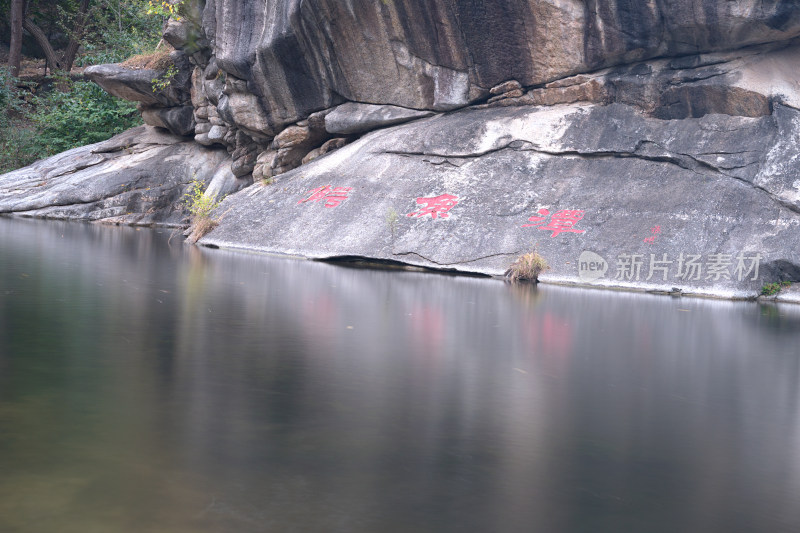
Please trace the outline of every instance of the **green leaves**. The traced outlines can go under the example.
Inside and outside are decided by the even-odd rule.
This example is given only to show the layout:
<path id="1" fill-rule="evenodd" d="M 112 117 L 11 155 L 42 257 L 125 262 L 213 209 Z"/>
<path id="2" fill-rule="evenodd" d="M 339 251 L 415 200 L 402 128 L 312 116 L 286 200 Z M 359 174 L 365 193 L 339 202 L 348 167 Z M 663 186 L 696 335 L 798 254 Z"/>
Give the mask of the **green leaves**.
<path id="1" fill-rule="evenodd" d="M 54 153 L 105 140 L 141 123 L 135 104 L 113 97 L 92 82 L 72 82 L 70 92 L 53 91 L 41 99 L 32 119 L 41 131 L 40 139 L 50 152 Z"/>
<path id="2" fill-rule="evenodd" d="M 13 79 L 6 75 L 8 70 L 0 69 L 0 173 L 18 168 L 50 155 L 73 148 L 102 141 L 142 123 L 135 104 L 113 97 L 92 82 L 71 82 L 67 79 L 62 79 L 57 82 L 70 90 L 66 92 L 52 90 L 39 97 L 24 91 L 25 101 L 21 99 Z"/>
<path id="3" fill-rule="evenodd" d="M 133 55 L 148 53 L 154 49 L 161 38 L 162 23 L 161 19 L 147 14 L 148 0 L 95 0 L 98 8 L 92 10 L 92 22 L 83 43 L 82 56 L 77 59 L 77 64 L 81 66 L 120 62 Z"/>
<path id="4" fill-rule="evenodd" d="M 163 91 L 167 89 L 171 84 L 175 77 L 179 73 L 177 67 L 172 63 L 166 70 L 163 74 L 157 77 L 152 80 L 152 89 L 154 93 L 158 93 Z"/>
<path id="5" fill-rule="evenodd" d="M 219 206 L 220 202 L 216 200 L 214 196 L 206 195 L 204 183 L 196 179 L 191 182 L 191 186 L 188 192 L 184 195 L 186 199 L 185 203 L 189 211 L 195 219 L 209 218 L 212 212 Z"/>
<path id="6" fill-rule="evenodd" d="M 147 14 L 160 16 L 166 18 L 172 18 L 177 21 L 182 21 L 182 14 L 183 0 L 180 1 L 173 4 L 165 0 L 149 0 L 148 5 Z"/>
<path id="7" fill-rule="evenodd" d="M 771 296 L 775 295 L 780 292 L 783 288 L 787 288 L 791 286 L 791 282 L 787 281 L 780 281 L 782 282 L 771 283 L 764 285 L 761 290 L 761 294 L 765 296 Z"/>
<path id="8" fill-rule="evenodd" d="M 0 67 L 0 173 L 16 169 L 53 154 L 79 146 L 102 141 L 142 122 L 134 104 L 113 97 L 91 82 L 72 82 L 64 77 L 54 80 L 59 90 L 47 89 L 52 81 L 44 80 L 26 87 L 20 81 L 11 78 L 7 69 Z M 147 14 L 148 0 L 91 0 L 91 14 L 82 37 L 81 54 L 75 62 L 82 67 L 92 64 L 119 62 L 132 55 L 153 51 L 161 37 L 162 19 Z M 49 33 L 70 34 L 79 5 L 79 0 L 28 0 L 28 14 Z M 0 6 L 7 6 L 3 12 L 7 12 L 8 0 L 0 0 Z"/>

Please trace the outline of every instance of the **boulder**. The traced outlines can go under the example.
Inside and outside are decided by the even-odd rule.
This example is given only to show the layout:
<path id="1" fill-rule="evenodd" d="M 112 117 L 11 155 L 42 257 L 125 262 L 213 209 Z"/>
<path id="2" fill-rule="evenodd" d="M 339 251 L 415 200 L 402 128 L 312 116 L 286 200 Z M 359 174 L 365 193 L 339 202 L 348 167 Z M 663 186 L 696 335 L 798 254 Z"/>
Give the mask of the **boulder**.
<path id="1" fill-rule="evenodd" d="M 501 95 L 506 93 L 518 91 L 522 90 L 522 85 L 518 81 L 514 80 L 509 80 L 498 85 L 490 89 L 489 93 L 494 96 Z"/>
<path id="2" fill-rule="evenodd" d="M 501 100 L 518 98 L 523 97 L 524 93 L 522 89 L 516 89 L 500 94 L 489 99 L 487 103 L 493 103 Z"/>
<path id="3" fill-rule="evenodd" d="M 201 59 L 207 59 L 207 57 L 197 53 L 209 48 L 210 44 L 205 38 L 202 28 L 202 6 L 201 2 L 185 1 L 173 2 L 179 4 L 180 21 L 173 18 L 168 19 L 164 27 L 163 34 L 164 40 L 177 49 L 181 49 L 191 55 L 201 63 L 206 63 Z"/>
<path id="4" fill-rule="evenodd" d="M 106 64 L 87 67 L 84 72 L 87 78 L 96 83 L 109 93 L 120 98 L 141 103 L 150 107 L 170 107 L 188 105 L 191 101 L 191 86 L 192 68 L 186 55 L 180 51 L 170 53 L 170 60 L 175 69 L 169 80 L 169 84 L 162 89 L 154 88 L 154 81 L 162 79 L 167 72 L 168 67 L 160 69 L 126 67 L 122 64 Z"/>
<path id="5" fill-rule="evenodd" d="M 185 106 L 164 108 L 146 108 L 142 110 L 142 116 L 143 120 L 146 124 L 163 128 L 168 130 L 175 135 L 184 136 L 192 136 L 196 133 L 195 128 L 194 108 L 189 105 Z"/>
<path id="6" fill-rule="evenodd" d="M 204 194 L 211 196 L 217 199 L 222 199 L 227 195 L 238 191 L 252 183 L 252 180 L 241 179 L 234 174 L 229 165 L 221 165 L 216 168 L 210 180 Z"/>
<path id="7" fill-rule="evenodd" d="M 223 141 L 229 131 L 225 126 L 215 125 L 210 128 L 207 134 L 210 142 L 214 143 L 214 142 L 222 144 Z"/>
<path id="8" fill-rule="evenodd" d="M 129 69 L 116 64 L 106 64 L 87 67 L 84 72 L 87 77 L 99 85 L 107 92 L 117 97 L 151 106 L 162 105 L 181 104 L 182 102 L 171 100 L 165 95 L 153 92 L 153 81 L 161 76 L 164 72 L 151 69 Z"/>
<path id="9" fill-rule="evenodd" d="M 28 167 L 0 176 L 0 213 L 25 216 L 145 225 L 181 226 L 187 216 L 183 197 L 195 179 L 207 184 L 219 173 L 230 172 L 230 159 L 225 150 L 211 150 L 183 138 L 149 126 L 142 126 L 130 130 L 107 141 L 71 150 L 38 162 Z M 229 180 L 217 186 L 219 192 L 229 193 L 247 184 L 245 180 Z"/>
<path id="10" fill-rule="evenodd" d="M 281 174 L 281 187 L 258 187 L 226 199 L 224 222 L 203 240 L 206 244 L 324 258 L 363 256 L 435 268 L 499 275 L 520 255 L 536 249 L 552 265 L 543 281 L 734 297 L 753 297 L 762 284 L 800 276 L 800 6 L 791 0 L 660 0 L 656 2 L 525 0 L 519 2 L 430 0 L 274 0 L 188 0 L 186 21 L 167 23 L 166 38 L 189 54 L 178 55 L 180 77 L 166 92 L 152 92 L 153 71 L 132 71 L 119 66 L 91 67 L 86 73 L 114 94 L 140 102 L 146 122 L 194 136 L 194 143 L 146 127 L 97 150 L 70 152 L 0 178 L 0 211 L 38 216 L 174 223 L 177 197 L 187 175 L 216 176 L 229 189 Z M 116 181 L 138 176 L 152 188 L 161 176 L 163 203 L 136 189 L 114 194 Z"/>
<path id="11" fill-rule="evenodd" d="M 257 157 L 252 174 L 254 181 L 264 179 L 268 179 L 274 176 L 275 162 L 278 154 L 277 150 L 270 149 L 260 152 Z"/>
<path id="12" fill-rule="evenodd" d="M 665 0 L 660 2 L 529 0 L 509 4 L 490 1 L 456 2 L 449 0 L 396 0 L 392 2 L 321 0 L 282 0 L 271 3 L 269 9 L 257 0 L 186 0 L 181 21 L 169 20 L 164 38 L 184 51 L 177 62 L 193 61 L 195 67 L 179 65 L 181 81 L 165 95 L 155 95 L 148 88 L 157 72 L 125 70 L 118 66 L 91 67 L 86 73 L 114 94 L 144 103 L 147 107 L 185 105 L 190 95 L 198 122 L 211 115 L 210 105 L 227 127 L 239 129 L 264 143 L 286 128 L 317 112 L 346 102 L 443 112 L 490 99 L 491 105 L 548 104 L 570 101 L 614 101 L 632 103 L 615 97 L 616 91 L 627 92 L 624 79 L 615 84 L 594 80 L 588 84 L 536 93 L 549 83 L 582 73 L 594 73 L 609 67 L 633 65 L 654 58 L 673 58 L 680 72 L 697 68 L 686 59 L 767 43 L 786 43 L 800 35 L 800 8 L 792 1 Z M 663 118 L 707 112 L 763 113 L 765 102 L 737 90 L 668 87 L 664 94 L 647 95 L 662 100 Z M 393 124 L 392 115 L 411 112 L 386 107 L 378 112 L 364 108 L 347 117 L 342 109 L 326 123 L 332 134 L 354 134 Z M 534 87 L 534 92 L 521 96 L 522 87 Z M 758 85 L 759 74 L 749 80 Z"/>
<path id="13" fill-rule="evenodd" d="M 306 164 L 315 159 L 347 145 L 347 138 L 334 138 L 327 141 L 321 146 L 308 153 L 302 160 L 302 164 Z"/>
<path id="14" fill-rule="evenodd" d="M 237 178 L 243 178 L 249 175 L 253 172 L 255 166 L 257 155 L 257 146 L 253 144 L 254 145 L 245 146 L 235 149 L 231 156 L 233 160 L 230 170 Z"/>
<path id="15" fill-rule="evenodd" d="M 317 135 L 307 126 L 293 125 L 280 132 L 272 141 L 272 147 L 275 149 L 301 147 L 309 147 L 317 142 Z"/>
<path id="16" fill-rule="evenodd" d="M 276 130 L 270 123 L 268 115 L 262 107 L 262 103 L 256 95 L 248 89 L 246 82 L 228 74 L 225 80 L 221 95 L 217 96 L 217 111 L 222 119 L 226 122 L 253 135 L 263 138 L 274 136 Z"/>

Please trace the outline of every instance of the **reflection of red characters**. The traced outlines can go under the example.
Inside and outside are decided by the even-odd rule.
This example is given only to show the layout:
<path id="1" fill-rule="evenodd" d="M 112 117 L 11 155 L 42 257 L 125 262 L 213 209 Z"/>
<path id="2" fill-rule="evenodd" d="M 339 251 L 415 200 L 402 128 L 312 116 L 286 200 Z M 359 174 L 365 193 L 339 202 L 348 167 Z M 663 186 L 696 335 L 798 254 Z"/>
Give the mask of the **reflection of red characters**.
<path id="1" fill-rule="evenodd" d="M 325 208 L 331 208 L 339 206 L 342 202 L 348 198 L 347 193 L 351 191 L 352 187 L 333 187 L 330 185 L 326 185 L 312 190 L 309 197 L 298 202 L 298 204 L 306 202 L 318 202 L 325 199 Z"/>
<path id="2" fill-rule="evenodd" d="M 445 352 L 445 321 L 442 312 L 439 308 L 424 306 L 413 308 L 410 319 L 411 337 L 416 347 L 415 353 L 422 358 L 426 365 L 433 365 Z"/>
<path id="3" fill-rule="evenodd" d="M 426 198 L 422 197 L 416 199 L 417 204 L 426 206 L 416 211 L 408 214 L 405 216 L 420 218 L 430 214 L 433 219 L 438 218 L 449 218 L 448 211 L 453 207 L 458 204 L 458 197 L 448 194 L 443 194 L 439 196 Z"/>
<path id="4" fill-rule="evenodd" d="M 553 214 L 550 220 L 546 225 L 542 225 L 550 214 L 549 209 L 540 209 L 537 216 L 533 216 L 529 218 L 529 222 L 533 222 L 533 224 L 526 224 L 521 227 L 537 227 L 541 230 L 552 231 L 551 239 L 564 232 L 573 233 L 584 233 L 585 230 L 576 229 L 575 226 L 584 216 L 584 210 L 560 210 Z"/>
<path id="5" fill-rule="evenodd" d="M 561 364 L 568 359 L 572 351 L 573 335 L 573 329 L 569 322 L 550 313 L 546 313 L 542 316 L 538 316 L 530 322 L 525 324 L 524 330 L 533 358 L 551 367 L 554 372 L 557 365 L 560 369 Z"/>

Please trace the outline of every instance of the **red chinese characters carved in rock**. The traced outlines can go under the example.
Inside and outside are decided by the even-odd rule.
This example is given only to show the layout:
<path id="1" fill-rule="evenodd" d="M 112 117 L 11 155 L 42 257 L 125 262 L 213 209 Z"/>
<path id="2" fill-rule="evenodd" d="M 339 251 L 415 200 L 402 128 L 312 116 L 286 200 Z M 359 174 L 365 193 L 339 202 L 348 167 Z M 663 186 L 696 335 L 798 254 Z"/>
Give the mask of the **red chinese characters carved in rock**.
<path id="1" fill-rule="evenodd" d="M 540 209 L 535 216 L 529 218 L 530 224 L 526 224 L 521 227 L 536 227 L 541 230 L 552 231 L 551 238 L 554 238 L 561 233 L 576 233 L 580 234 L 585 232 L 585 230 L 576 229 L 575 226 L 584 216 L 584 210 L 560 210 L 551 215 L 549 209 Z M 549 222 L 545 223 L 550 216 Z"/>
<path id="2" fill-rule="evenodd" d="M 436 197 L 421 197 L 416 199 L 417 204 L 424 206 L 417 211 L 408 214 L 405 216 L 420 218 L 429 214 L 433 219 L 440 218 L 449 218 L 449 210 L 458 204 L 459 197 L 448 194 L 443 194 Z"/>
<path id="3" fill-rule="evenodd" d="M 652 228 L 651 229 L 652 236 L 644 239 L 644 243 L 652 244 L 656 241 L 658 236 L 661 232 L 661 228 L 660 226 L 656 226 Z"/>
<path id="4" fill-rule="evenodd" d="M 347 194 L 353 189 L 350 187 L 332 187 L 331 185 L 327 185 L 311 190 L 308 198 L 299 201 L 298 204 L 306 202 L 319 202 L 324 200 L 324 206 L 327 208 L 333 208 L 339 206 L 342 202 L 348 198 Z"/>

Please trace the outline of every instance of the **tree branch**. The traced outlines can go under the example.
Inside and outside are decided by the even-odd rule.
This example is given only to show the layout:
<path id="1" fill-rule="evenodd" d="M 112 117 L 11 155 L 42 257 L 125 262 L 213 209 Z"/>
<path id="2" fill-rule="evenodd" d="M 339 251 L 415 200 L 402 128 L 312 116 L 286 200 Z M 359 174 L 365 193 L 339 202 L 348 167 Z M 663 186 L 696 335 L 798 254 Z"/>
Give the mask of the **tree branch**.
<path id="1" fill-rule="evenodd" d="M 70 39 L 62 57 L 62 68 L 67 71 L 71 70 L 72 65 L 76 57 L 82 39 L 89 7 L 89 0 L 82 0 L 76 17 L 74 29 L 70 34 Z"/>
<path id="2" fill-rule="evenodd" d="M 62 70 L 62 63 L 57 56 L 52 46 L 48 40 L 44 32 L 29 18 L 23 18 L 23 28 L 31 34 L 39 45 L 53 69 Z"/>

